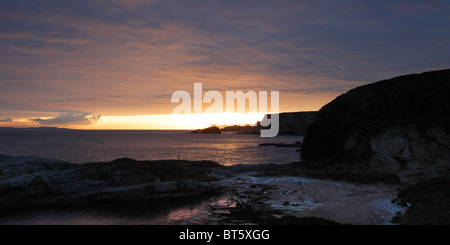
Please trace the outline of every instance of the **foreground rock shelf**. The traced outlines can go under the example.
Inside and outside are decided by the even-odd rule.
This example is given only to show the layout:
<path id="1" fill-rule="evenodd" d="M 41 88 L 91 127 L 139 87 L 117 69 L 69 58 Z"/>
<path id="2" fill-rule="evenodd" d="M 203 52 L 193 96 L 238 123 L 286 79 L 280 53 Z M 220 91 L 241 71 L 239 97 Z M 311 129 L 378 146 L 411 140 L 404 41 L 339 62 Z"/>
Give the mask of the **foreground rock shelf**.
<path id="1" fill-rule="evenodd" d="M 237 165 L 226 167 L 210 161 L 188 161 L 178 160 L 138 161 L 126 158 L 108 162 L 76 164 L 53 160 L 29 157 L 13 157 L 0 155 L 0 211 L 14 210 L 25 210 L 30 207 L 65 207 L 89 206 L 97 203 L 128 204 L 150 200 L 163 203 L 180 198 L 189 198 L 203 202 L 201 196 L 217 196 L 218 201 L 204 204 L 211 213 L 202 219 L 199 224 L 375 224 L 449 224 L 450 178 L 442 177 L 421 182 L 413 185 L 404 183 L 392 172 L 381 170 L 318 169 L 316 165 L 311 165 L 301 162 L 279 165 L 272 164 L 262 165 Z"/>
<path id="2" fill-rule="evenodd" d="M 110 162 L 75 164 L 59 161 L 27 157 L 11 157 L 0 155 L 0 207 L 5 208 L 12 207 L 16 208 L 21 207 L 43 205 L 83 205 L 98 201 L 112 200 L 117 201 L 164 198 L 169 198 L 208 193 L 216 190 L 211 183 L 212 178 L 205 174 L 213 168 L 220 168 L 219 164 L 209 161 L 186 161 L 172 160 L 150 161 L 138 161 L 131 159 L 120 159 Z"/>

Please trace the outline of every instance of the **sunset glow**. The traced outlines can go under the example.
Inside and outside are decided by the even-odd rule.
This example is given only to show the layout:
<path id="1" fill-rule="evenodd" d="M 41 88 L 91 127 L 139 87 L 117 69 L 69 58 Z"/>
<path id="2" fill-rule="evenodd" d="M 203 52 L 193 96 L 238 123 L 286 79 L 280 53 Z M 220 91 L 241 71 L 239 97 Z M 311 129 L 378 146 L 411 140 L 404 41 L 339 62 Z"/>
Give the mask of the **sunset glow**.
<path id="1" fill-rule="evenodd" d="M 203 91 L 280 91 L 279 112 L 316 111 L 342 93 L 359 86 L 400 75 L 447 68 L 450 38 L 448 34 L 449 19 L 447 1 L 379 1 L 369 3 L 358 1 L 331 1 L 326 3 L 311 1 L 280 2 L 276 1 L 159 1 L 49 1 L 27 0 L 22 1 L 1 1 L 0 6 L 0 111 L 0 127 L 51 126 L 90 129 L 127 128 L 196 128 L 216 123 L 225 124 L 253 123 L 255 119 L 248 116 L 194 116 L 188 116 L 169 122 L 169 116 L 176 105 L 171 104 L 171 93 L 181 90 L 193 93 L 193 83 L 203 83 Z"/>
<path id="2" fill-rule="evenodd" d="M 278 240 L 307 242 L 329 237 L 332 243 L 337 243 L 336 237 L 319 230 L 316 235 L 303 228 L 310 225 L 379 225 L 450 224 L 450 0 L 318 0 L 0 0 L 0 225 L 145 225 L 142 239 L 119 232 L 91 233 L 104 243 L 104 238 L 169 243 L 267 242 L 274 245 Z M 68 231 L 64 237 L 53 229 L 46 232 L 39 228 L 37 237 L 28 233 L 11 234 L 12 242 L 28 236 L 35 244 L 40 237 L 46 244 L 50 239 L 63 243 L 75 237 L 84 242 L 92 240 L 90 234 Z M 365 238 L 381 237 L 385 244 L 392 239 L 371 230 Z M 357 234 L 343 233 L 337 230 L 345 243 Z M 402 240 L 410 234 L 397 234 Z"/>
<path id="3" fill-rule="evenodd" d="M 264 114 L 258 113 L 247 114 L 229 113 L 214 113 L 210 114 L 201 114 L 157 115 L 135 116 L 105 116 L 96 124 L 89 127 L 89 129 L 178 129 L 182 130 L 187 129 L 196 129 L 205 128 L 214 125 L 222 126 L 223 125 L 254 125 L 263 118 Z"/>
<path id="4" fill-rule="evenodd" d="M 214 125 L 220 126 L 239 125 L 254 125 L 263 119 L 264 115 L 263 113 L 248 113 L 244 114 L 234 113 L 206 113 L 202 114 L 185 114 L 151 115 L 129 116 L 103 116 L 95 124 L 83 125 L 76 125 L 66 124 L 64 127 L 76 129 L 121 129 L 132 130 L 145 129 L 188 130 L 204 128 Z M 12 122 L 4 122 L 0 123 L 0 127 L 38 127 L 43 126 L 38 123 L 26 119 L 23 119 Z M 62 126 L 57 124 L 48 124 L 45 126 Z M 41 118 L 44 119 L 52 119 L 50 118 Z"/>

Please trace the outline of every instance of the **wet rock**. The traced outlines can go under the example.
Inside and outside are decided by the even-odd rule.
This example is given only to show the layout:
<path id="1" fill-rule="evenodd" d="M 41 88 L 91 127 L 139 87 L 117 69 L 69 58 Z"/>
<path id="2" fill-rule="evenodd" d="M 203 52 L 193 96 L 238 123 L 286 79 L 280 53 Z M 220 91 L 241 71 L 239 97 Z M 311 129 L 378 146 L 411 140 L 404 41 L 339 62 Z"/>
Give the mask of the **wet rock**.
<path id="1" fill-rule="evenodd" d="M 214 191 L 218 189 L 208 181 L 212 179 L 207 174 L 211 169 L 221 167 L 217 163 L 206 161 L 195 162 L 170 160 L 156 161 L 138 161 L 131 159 L 119 159 L 109 162 L 78 164 L 46 162 L 26 161 L 22 158 L 2 157 L 0 164 L 3 168 L 0 175 L 0 207 L 21 207 L 37 205 L 81 205 L 101 200 L 129 200 L 163 198 L 168 198 L 189 195 L 195 195 Z M 12 171 L 9 166 L 14 166 Z"/>
<path id="2" fill-rule="evenodd" d="M 265 217 L 265 219 L 262 219 L 260 223 L 262 225 L 341 225 L 341 224 L 334 221 L 329 220 L 317 217 L 298 217 L 287 215 L 286 216 L 278 217 L 272 216 L 274 217 Z"/>
<path id="3" fill-rule="evenodd" d="M 401 204 L 406 207 L 409 207 L 405 214 L 396 217 L 395 221 L 401 224 L 413 224 L 415 225 L 422 224 L 446 225 L 450 224 L 450 177 L 446 176 L 447 177 L 440 177 L 426 180 L 408 187 L 399 192 L 396 202 Z"/>

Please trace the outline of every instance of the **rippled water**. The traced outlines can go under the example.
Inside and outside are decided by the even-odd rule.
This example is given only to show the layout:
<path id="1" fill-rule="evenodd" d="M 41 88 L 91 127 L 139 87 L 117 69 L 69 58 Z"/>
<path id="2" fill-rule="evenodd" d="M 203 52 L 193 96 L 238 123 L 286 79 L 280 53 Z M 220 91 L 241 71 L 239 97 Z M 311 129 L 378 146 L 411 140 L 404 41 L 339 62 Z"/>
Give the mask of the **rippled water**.
<path id="1" fill-rule="evenodd" d="M 88 207 L 54 208 L 35 208 L 24 211 L 9 211 L 0 215 L 0 225 L 168 225 L 211 224 L 222 224 L 220 220 L 212 215 L 211 206 L 225 208 L 234 205 L 224 196 L 210 196 L 208 197 L 198 197 L 176 200 L 142 201 L 122 203 L 104 203 L 92 205 Z"/>
<path id="2" fill-rule="evenodd" d="M 220 134 L 190 134 L 186 131 L 151 131 L 147 130 L 119 131 L 106 130 L 84 131 L 75 130 L 65 131 L 25 130 L 8 131 L 2 130 L 0 134 L 0 154 L 15 156 L 30 156 L 64 160 L 75 163 L 79 163 L 99 161 L 109 161 L 119 158 L 127 157 L 140 160 L 174 159 L 197 160 L 212 160 L 224 165 L 244 164 L 285 163 L 299 160 L 300 154 L 295 148 L 259 147 L 260 143 L 293 143 L 298 140 L 302 140 L 303 136 L 278 136 L 274 138 L 262 138 L 256 135 L 226 133 Z M 36 224 L 40 225 L 81 224 L 107 225 L 112 224 L 170 224 L 211 224 L 220 223 L 220 219 L 216 221 L 211 213 L 211 207 L 228 207 L 234 204 L 225 196 L 213 196 L 215 197 L 187 198 L 182 200 L 133 202 L 123 204 L 98 204 L 86 207 L 70 208 L 38 208 L 5 213 L 0 210 L 0 224 Z"/>
<path id="3" fill-rule="evenodd" d="M 15 156 L 32 156 L 63 160 L 75 163 L 79 163 L 99 161 L 111 161 L 118 158 L 126 157 L 141 160 L 175 159 L 179 158 L 185 160 L 212 160 L 224 165 L 274 163 L 286 163 L 299 160 L 301 154 L 294 148 L 258 147 L 260 143 L 293 143 L 298 140 L 302 140 L 303 136 L 279 136 L 272 138 L 263 138 L 257 135 L 226 133 L 220 134 L 191 134 L 187 131 L 153 130 L 79 130 L 57 131 L 33 130 L 18 130 L 16 131 L 0 131 L 0 154 Z"/>

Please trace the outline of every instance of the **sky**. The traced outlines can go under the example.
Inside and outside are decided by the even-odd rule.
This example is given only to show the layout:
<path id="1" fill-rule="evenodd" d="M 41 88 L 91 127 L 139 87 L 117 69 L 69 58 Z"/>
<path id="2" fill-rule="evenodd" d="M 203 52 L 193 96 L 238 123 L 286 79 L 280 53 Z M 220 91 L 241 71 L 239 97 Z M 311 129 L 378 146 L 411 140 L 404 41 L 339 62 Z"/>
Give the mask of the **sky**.
<path id="1" fill-rule="evenodd" d="M 25 127 L 53 126 L 86 129 L 168 129 L 199 128 L 211 124 L 211 119 L 230 119 L 229 124 L 254 121 L 262 115 L 216 115 L 199 117 L 170 115 L 177 104 L 170 103 L 174 91 L 183 90 L 193 95 L 194 83 L 202 83 L 203 93 L 210 91 L 269 91 L 279 91 L 279 112 L 318 110 L 337 96 L 355 87 L 401 75 L 450 68 L 450 1 L 360 1 L 315 1 L 177 0 L 131 0 L 127 1 L 109 0 L 70 1 L 60 0 L 0 1 L 0 126 Z"/>

